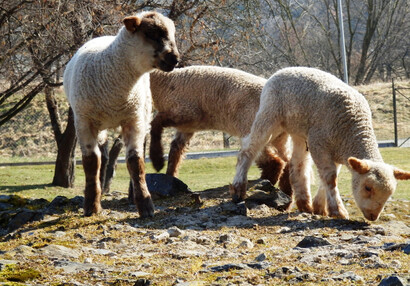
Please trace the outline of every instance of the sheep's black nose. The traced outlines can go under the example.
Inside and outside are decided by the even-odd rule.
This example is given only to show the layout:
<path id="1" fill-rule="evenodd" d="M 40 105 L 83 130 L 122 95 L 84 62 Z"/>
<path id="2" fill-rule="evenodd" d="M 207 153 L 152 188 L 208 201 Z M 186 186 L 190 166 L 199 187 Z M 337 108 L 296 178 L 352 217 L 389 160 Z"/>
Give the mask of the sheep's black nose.
<path id="1" fill-rule="evenodd" d="M 167 64 L 175 66 L 177 64 L 179 60 L 178 55 L 177 55 L 173 53 L 169 53 L 165 55 L 164 59 Z"/>

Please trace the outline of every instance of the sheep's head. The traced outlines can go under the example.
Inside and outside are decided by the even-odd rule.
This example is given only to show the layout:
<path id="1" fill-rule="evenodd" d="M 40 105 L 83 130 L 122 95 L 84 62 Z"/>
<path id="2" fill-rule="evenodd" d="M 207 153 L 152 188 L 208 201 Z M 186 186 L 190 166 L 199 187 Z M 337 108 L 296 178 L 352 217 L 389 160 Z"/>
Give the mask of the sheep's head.
<path id="1" fill-rule="evenodd" d="M 167 72 L 172 71 L 179 61 L 179 54 L 175 40 L 175 27 L 173 21 L 159 13 L 155 12 L 144 12 L 136 16 L 127 17 L 123 20 L 125 27 L 129 32 L 143 41 L 150 49 L 152 56 L 151 63 L 151 68 L 156 68 Z"/>
<path id="2" fill-rule="evenodd" d="M 352 171 L 353 178 L 352 181 L 353 195 L 358 206 L 367 220 L 373 221 L 377 220 L 384 207 L 385 203 L 394 192 L 396 188 L 397 183 L 396 179 L 402 180 L 406 180 L 410 179 L 410 172 L 406 172 L 384 163 L 369 161 L 371 160 L 362 160 L 352 157 L 347 160 Z"/>

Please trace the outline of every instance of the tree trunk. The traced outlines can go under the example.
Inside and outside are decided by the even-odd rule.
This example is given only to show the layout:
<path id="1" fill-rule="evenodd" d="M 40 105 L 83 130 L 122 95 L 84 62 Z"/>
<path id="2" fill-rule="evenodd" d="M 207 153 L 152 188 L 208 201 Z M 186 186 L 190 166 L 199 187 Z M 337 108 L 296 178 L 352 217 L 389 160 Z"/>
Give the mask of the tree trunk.
<path id="1" fill-rule="evenodd" d="M 69 108 L 68 123 L 66 129 L 62 135 L 57 139 L 58 151 L 57 158 L 55 166 L 55 171 L 53 180 L 52 185 L 59 186 L 67 188 L 74 186 L 75 176 L 75 150 L 77 139 L 75 131 L 73 111 Z"/>
<path id="2" fill-rule="evenodd" d="M 74 116 L 71 108 L 69 108 L 67 124 L 65 131 L 62 134 L 61 122 L 57 103 L 51 87 L 47 86 L 44 88 L 46 100 L 47 108 L 49 112 L 51 123 L 58 148 L 54 176 L 52 183 L 52 185 L 68 188 L 69 187 L 73 187 L 75 178 L 75 158 L 76 136 L 74 122 Z"/>

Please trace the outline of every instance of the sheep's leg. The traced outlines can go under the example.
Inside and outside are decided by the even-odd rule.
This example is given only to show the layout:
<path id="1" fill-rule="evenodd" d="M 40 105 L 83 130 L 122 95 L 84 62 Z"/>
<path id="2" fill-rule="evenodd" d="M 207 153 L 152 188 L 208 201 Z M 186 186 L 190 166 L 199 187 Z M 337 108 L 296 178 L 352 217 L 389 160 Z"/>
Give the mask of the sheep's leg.
<path id="1" fill-rule="evenodd" d="M 145 165 L 143 155 L 143 149 L 145 134 L 145 132 L 141 132 L 137 129 L 137 125 L 134 122 L 122 125 L 122 134 L 124 142 L 126 146 L 126 158 L 127 166 L 132 182 L 132 194 L 133 200 L 137 207 L 139 213 L 142 218 L 154 216 L 154 206 L 148 189 L 146 184 L 145 175 Z"/>
<path id="2" fill-rule="evenodd" d="M 287 144 L 289 135 L 285 132 L 280 135 L 269 142 L 269 144 L 263 151 L 261 157 L 257 159 L 256 163 L 262 170 L 261 178 L 265 178 L 270 180 L 272 184 L 275 184 L 279 178 L 279 188 L 291 197 L 292 197 L 293 193 L 291 185 L 289 179 L 289 152 Z M 269 153 L 272 153 L 271 149 L 269 147 L 270 146 L 276 150 L 274 154 L 270 155 Z M 272 156 L 270 161 L 263 158 L 269 158 L 269 156 Z"/>
<path id="3" fill-rule="evenodd" d="M 87 216 L 98 213 L 102 210 L 101 205 L 101 184 L 100 179 L 101 157 L 101 153 L 98 147 L 97 138 L 98 131 L 89 124 L 84 122 L 84 120 L 82 125 L 79 121 L 76 124 L 77 133 L 82 153 L 82 162 L 86 181 L 84 195 L 84 215 Z"/>
<path id="4" fill-rule="evenodd" d="M 265 146 L 262 152 L 261 156 L 258 157 L 256 161 L 257 166 L 261 169 L 261 179 L 266 179 L 270 181 L 272 185 L 275 185 L 281 175 L 285 165 L 285 162 L 277 155 L 275 153 L 269 146 Z"/>
<path id="5" fill-rule="evenodd" d="M 168 165 L 166 174 L 176 177 L 178 176 L 178 170 L 183 158 L 189 144 L 189 142 L 193 135 L 193 133 L 185 133 L 178 131 L 177 132 L 173 141 L 172 140 L 168 159 Z"/>
<path id="6" fill-rule="evenodd" d="M 230 187 L 230 192 L 234 202 L 238 202 L 245 199 L 246 195 L 247 179 L 248 171 L 254 159 L 260 150 L 267 144 L 269 137 L 276 138 L 281 132 L 280 125 L 274 125 L 275 121 L 270 115 L 268 110 L 259 110 L 257 114 L 250 133 L 249 135 L 242 139 L 242 147 L 237 159 L 236 172 L 233 183 Z M 272 128 L 267 128 L 268 125 Z"/>
<path id="7" fill-rule="evenodd" d="M 306 143 L 305 139 L 297 136 L 293 136 L 293 151 L 292 156 L 290 160 L 290 182 L 294 191 L 296 204 L 299 210 L 303 212 L 307 212 L 312 213 L 313 211 L 311 199 L 310 186 L 310 180 L 311 160 L 308 151 L 306 147 Z"/>
<path id="8" fill-rule="evenodd" d="M 337 185 L 337 177 L 340 167 L 334 164 L 330 160 L 326 162 L 322 161 L 320 165 L 317 164 L 322 187 L 324 189 L 318 193 L 315 198 L 316 206 L 318 214 L 324 206 L 321 204 L 326 196 L 327 207 L 327 211 L 329 216 L 339 218 L 348 219 L 349 217 L 348 213 L 343 204 Z"/>
<path id="9" fill-rule="evenodd" d="M 161 142 L 161 138 L 163 131 L 164 127 L 170 126 L 174 123 L 165 112 L 158 112 L 154 118 L 151 123 L 151 130 L 150 132 L 151 138 L 149 154 L 151 160 L 154 167 L 157 172 L 161 170 L 164 165 L 164 161 L 163 148 Z"/>
<path id="10" fill-rule="evenodd" d="M 328 215 L 327 210 L 327 206 L 326 189 L 322 182 L 322 180 L 320 180 L 320 184 L 318 190 L 318 191 L 314 199 L 313 204 L 314 213 L 317 214 L 321 215 L 326 216 Z"/>

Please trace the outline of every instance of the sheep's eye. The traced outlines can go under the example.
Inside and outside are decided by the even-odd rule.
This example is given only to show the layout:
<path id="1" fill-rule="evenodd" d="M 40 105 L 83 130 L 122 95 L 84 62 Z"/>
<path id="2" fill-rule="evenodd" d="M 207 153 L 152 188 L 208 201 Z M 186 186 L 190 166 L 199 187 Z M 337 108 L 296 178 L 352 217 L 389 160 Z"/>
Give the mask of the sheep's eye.
<path id="1" fill-rule="evenodd" d="M 365 186 L 365 190 L 368 192 L 371 192 L 372 190 L 372 188 L 368 186 Z"/>

